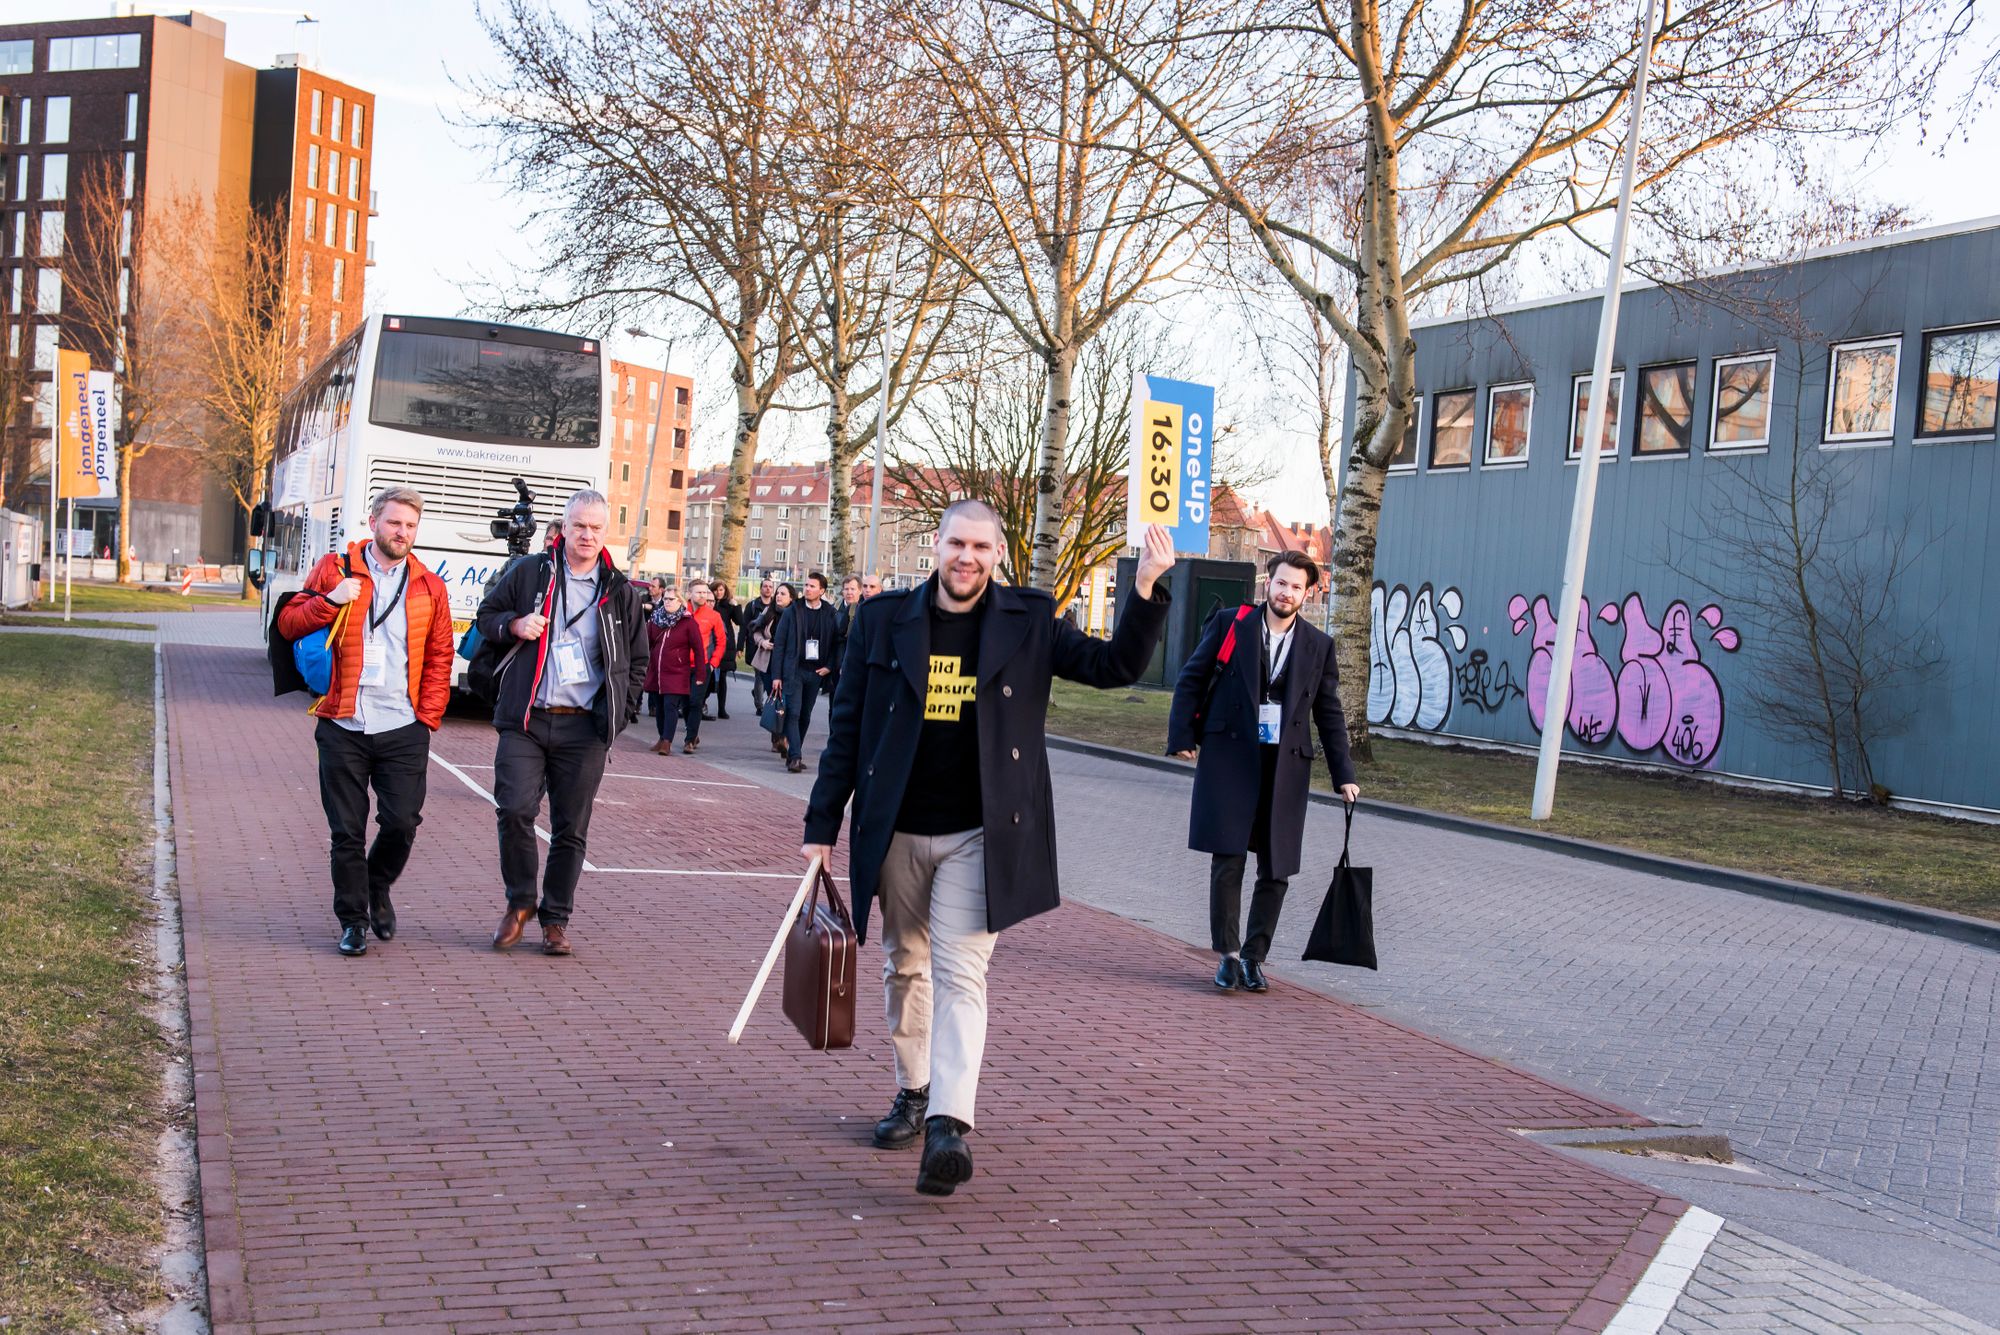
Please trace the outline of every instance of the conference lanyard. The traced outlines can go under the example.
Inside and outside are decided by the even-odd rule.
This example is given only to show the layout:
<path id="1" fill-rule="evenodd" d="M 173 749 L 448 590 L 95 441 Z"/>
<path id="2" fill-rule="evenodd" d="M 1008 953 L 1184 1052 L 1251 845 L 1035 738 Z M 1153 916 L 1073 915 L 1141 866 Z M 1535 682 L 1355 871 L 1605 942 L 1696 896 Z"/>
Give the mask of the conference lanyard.
<path id="1" fill-rule="evenodd" d="M 402 578 L 390 603 L 379 616 L 373 614 L 371 601 L 371 613 L 369 618 L 368 629 L 371 636 L 383 625 L 402 600 L 409 580 L 409 566 L 406 559 L 402 567 Z"/>
<path id="2" fill-rule="evenodd" d="M 598 585 L 598 578 L 594 572 L 591 587 L 592 593 L 590 598 L 581 609 L 562 623 L 564 633 L 571 631 L 577 623 L 595 604 Z M 567 590 L 571 577 L 565 566 L 557 591 L 557 601 L 558 609 L 567 608 Z"/>
<path id="3" fill-rule="evenodd" d="M 1260 629 L 1262 642 L 1264 671 L 1263 690 L 1264 697 L 1268 699 L 1269 687 L 1283 670 L 1296 626 L 1290 627 L 1277 638 L 1275 652 L 1267 621 Z"/>

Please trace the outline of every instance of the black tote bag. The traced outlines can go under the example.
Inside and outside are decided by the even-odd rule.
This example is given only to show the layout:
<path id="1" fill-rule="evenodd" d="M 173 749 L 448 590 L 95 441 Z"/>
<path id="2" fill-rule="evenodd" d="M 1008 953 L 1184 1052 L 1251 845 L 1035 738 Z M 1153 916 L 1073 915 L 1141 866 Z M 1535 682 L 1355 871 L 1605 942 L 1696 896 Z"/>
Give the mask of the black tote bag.
<path id="1" fill-rule="evenodd" d="M 1372 911 L 1372 868 L 1352 866 L 1349 849 L 1355 805 L 1345 804 L 1346 821 L 1341 858 L 1302 955 L 1304 959 L 1374 969 L 1378 968 L 1374 939 Z"/>

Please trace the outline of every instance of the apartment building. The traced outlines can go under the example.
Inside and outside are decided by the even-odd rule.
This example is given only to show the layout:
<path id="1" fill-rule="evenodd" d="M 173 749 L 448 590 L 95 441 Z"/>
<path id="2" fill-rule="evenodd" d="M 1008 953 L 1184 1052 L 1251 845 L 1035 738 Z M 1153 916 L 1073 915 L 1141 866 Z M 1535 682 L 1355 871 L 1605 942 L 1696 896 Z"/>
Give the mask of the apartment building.
<path id="1" fill-rule="evenodd" d="M 80 327 L 81 253 L 119 256 L 116 300 L 136 362 L 145 337 L 131 258 L 144 239 L 148 212 L 176 199 L 247 210 L 254 200 L 288 214 L 295 243 L 290 275 L 317 334 L 336 335 L 361 317 L 371 204 L 374 97 L 288 60 L 265 72 L 225 58 L 225 24 L 202 13 L 0 23 L 0 354 L 27 388 L 0 450 L 0 501 L 30 510 L 46 505 L 56 347 L 80 347 L 99 367 L 113 368 L 114 351 Z M 118 536 L 116 501 L 79 503 L 78 526 L 90 528 L 94 551 L 121 547 L 142 562 L 234 562 L 242 552 L 241 514 L 223 484 L 207 472 L 196 453 L 164 438 L 140 442 L 130 481 L 131 533 Z M 123 445 L 127 422 L 121 417 L 113 437 Z"/>
<path id="2" fill-rule="evenodd" d="M 831 571 L 830 470 L 825 464 L 757 464 L 753 469 L 740 572 L 745 577 L 768 575 L 796 581 L 815 568 L 835 577 L 848 572 Z M 905 489 L 889 481 L 884 488 L 878 569 L 889 588 L 919 584 L 932 571 L 932 525 Z M 686 569 L 691 576 L 715 570 L 722 546 L 722 519 L 729 475 L 727 468 L 712 468 L 693 476 L 688 487 Z M 849 521 L 858 564 L 865 542 L 872 492 L 872 469 L 857 466 L 850 496 Z"/>
<path id="3" fill-rule="evenodd" d="M 693 427 L 691 378 L 612 358 L 609 364 L 608 391 L 610 400 L 604 419 L 610 434 L 610 462 L 606 492 L 612 511 L 611 549 L 636 575 L 680 577 L 687 522 L 688 472 L 687 455 Z M 646 483 L 649 460 L 651 465 L 650 491 Z"/>

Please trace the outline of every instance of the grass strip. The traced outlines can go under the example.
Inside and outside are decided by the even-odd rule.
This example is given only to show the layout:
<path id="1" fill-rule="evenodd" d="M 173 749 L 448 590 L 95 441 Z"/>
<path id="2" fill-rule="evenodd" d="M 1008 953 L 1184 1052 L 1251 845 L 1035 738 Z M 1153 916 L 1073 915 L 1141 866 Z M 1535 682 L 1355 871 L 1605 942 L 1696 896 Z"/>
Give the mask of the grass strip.
<path id="1" fill-rule="evenodd" d="M 23 627 L 98 630 L 129 630 L 150 631 L 156 629 L 151 623 L 73 616 L 67 623 L 46 613 L 28 614 L 0 612 L 0 627 Z"/>
<path id="2" fill-rule="evenodd" d="M 64 636 L 0 636 L 0 791 L 7 793 L 7 817 L 0 825 L 0 1313 L 17 1330 L 89 1330 L 103 1326 L 106 1311 L 135 1312 L 158 1296 L 146 1256 L 159 1237 L 159 1213 L 150 1174 L 159 1122 L 161 1034 L 146 1013 L 153 651 L 150 647 Z"/>
<path id="3" fill-rule="evenodd" d="M 73 585 L 69 606 L 75 611 L 102 612 L 157 612 L 188 611 L 195 607 L 233 607 L 254 608 L 259 605 L 255 597 L 247 600 L 233 594 L 197 593 L 182 595 L 173 589 L 149 586 L 92 583 Z M 59 586 L 53 600 L 42 599 L 32 603 L 32 610 L 44 612 L 63 610 L 63 594 Z"/>
<path id="4" fill-rule="evenodd" d="M 1694 778 L 1564 760 L 1554 818 L 1542 824 L 1528 818 L 1535 764 L 1532 757 L 1488 750 L 1375 738 L 1375 761 L 1359 767 L 1358 782 L 1366 797 L 1766 875 L 1848 890 L 2000 921 L 2000 826 L 1810 797 L 1761 792 Z M 1147 689 L 1101 692 L 1059 681 L 1052 696 L 1049 732 L 1156 754 L 1164 750 L 1170 693 Z M 1332 788 L 1322 761 L 1315 768 L 1315 787 Z"/>

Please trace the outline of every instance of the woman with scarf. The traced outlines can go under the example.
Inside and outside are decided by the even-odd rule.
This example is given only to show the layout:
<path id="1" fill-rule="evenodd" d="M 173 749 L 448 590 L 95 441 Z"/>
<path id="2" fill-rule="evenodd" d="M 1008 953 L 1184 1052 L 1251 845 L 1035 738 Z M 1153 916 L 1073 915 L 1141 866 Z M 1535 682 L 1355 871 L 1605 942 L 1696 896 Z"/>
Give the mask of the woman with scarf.
<path id="1" fill-rule="evenodd" d="M 770 604 L 766 606 L 753 627 L 747 628 L 747 635 L 752 647 L 750 662 L 760 688 L 760 696 L 769 701 L 771 662 L 779 619 L 791 605 L 796 595 L 792 585 L 784 582 L 778 586 Z M 785 749 L 783 730 L 781 725 L 772 735 L 772 749 L 782 755 Z"/>
<path id="2" fill-rule="evenodd" d="M 649 659 L 644 686 L 650 695 L 659 738 L 654 750 L 658 755 L 670 755 L 678 718 L 686 717 L 687 730 L 684 754 L 697 750 L 701 713 L 695 690 L 707 682 L 707 660 L 699 628 L 675 590 L 668 589 L 658 594 L 648 619 Z"/>

